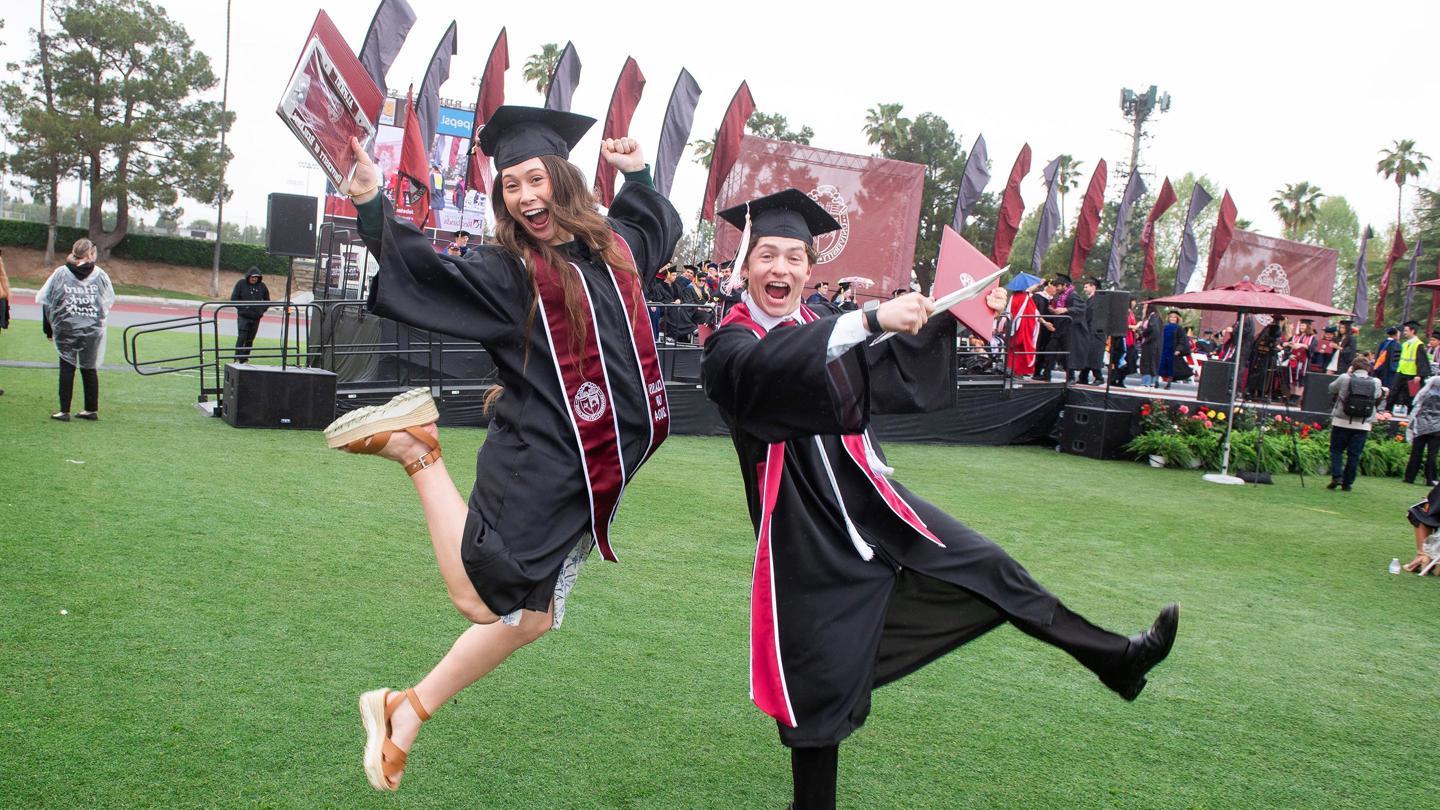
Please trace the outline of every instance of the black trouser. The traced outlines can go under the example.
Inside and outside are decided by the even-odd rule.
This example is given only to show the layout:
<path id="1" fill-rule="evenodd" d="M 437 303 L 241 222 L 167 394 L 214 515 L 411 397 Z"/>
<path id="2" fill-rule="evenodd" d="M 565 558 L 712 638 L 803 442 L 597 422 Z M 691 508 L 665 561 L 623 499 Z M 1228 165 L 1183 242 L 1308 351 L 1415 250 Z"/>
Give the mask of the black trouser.
<path id="1" fill-rule="evenodd" d="M 237 362 L 244 363 L 248 361 L 250 350 L 258 333 L 260 319 L 252 319 L 241 316 L 237 318 L 237 338 L 235 344 L 235 357 Z"/>
<path id="2" fill-rule="evenodd" d="M 1393 411 L 1396 406 L 1402 404 L 1409 408 L 1413 401 L 1409 388 L 1409 382 L 1417 378 L 1415 376 L 1397 373 L 1394 384 L 1391 388 L 1387 401 L 1386 410 Z"/>
<path id="3" fill-rule="evenodd" d="M 1273 384 L 1274 368 L 1271 357 L 1265 356 L 1250 365 L 1247 375 L 1245 397 L 1252 400 L 1269 399 L 1270 395 L 1270 388 Z M 1183 362 L 1177 358 L 1177 362 Z"/>
<path id="4" fill-rule="evenodd" d="M 1412 448 L 1404 479 L 1406 483 L 1413 483 L 1420 468 L 1422 455 L 1425 457 L 1425 478 L 1427 485 L 1433 485 L 1437 480 L 1437 454 L 1440 454 L 1440 432 L 1431 434 L 1417 435 L 1412 443 Z"/>
<path id="5" fill-rule="evenodd" d="M 60 362 L 59 391 L 60 411 L 66 413 L 70 411 L 73 398 L 74 383 L 76 368 L 62 358 Z M 84 394 L 84 410 L 90 412 L 98 411 L 98 374 L 96 369 L 80 369 Z"/>

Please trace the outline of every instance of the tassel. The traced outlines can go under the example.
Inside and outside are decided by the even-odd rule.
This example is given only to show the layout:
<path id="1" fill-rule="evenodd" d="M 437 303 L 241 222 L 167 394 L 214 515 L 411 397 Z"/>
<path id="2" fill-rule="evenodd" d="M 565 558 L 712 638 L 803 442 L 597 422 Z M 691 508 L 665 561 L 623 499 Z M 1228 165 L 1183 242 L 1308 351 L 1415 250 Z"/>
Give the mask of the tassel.
<path id="1" fill-rule="evenodd" d="M 751 219 L 749 209 L 749 205 L 747 201 L 746 208 L 745 224 L 741 234 L 738 250 L 733 263 L 731 275 L 726 286 L 727 293 L 733 293 L 743 286 L 742 272 L 751 235 Z"/>

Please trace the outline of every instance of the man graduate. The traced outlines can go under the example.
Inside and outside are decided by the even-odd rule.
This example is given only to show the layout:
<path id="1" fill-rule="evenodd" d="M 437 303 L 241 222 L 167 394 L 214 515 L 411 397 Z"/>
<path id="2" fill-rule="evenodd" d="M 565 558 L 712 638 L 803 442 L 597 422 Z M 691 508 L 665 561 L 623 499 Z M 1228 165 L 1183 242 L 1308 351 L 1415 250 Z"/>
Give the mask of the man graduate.
<path id="1" fill-rule="evenodd" d="M 839 743 L 866 721 L 873 688 L 897 680 L 1006 621 L 1068 652 L 1128 701 L 1146 685 L 1146 674 L 1170 652 L 1178 621 L 1178 606 L 1167 607 L 1148 631 L 1128 638 L 1097 627 L 1066 608 L 1004 550 L 896 483 L 867 425 L 872 408 L 893 411 L 932 409 L 947 402 L 954 382 L 947 369 L 956 323 L 949 317 L 927 320 L 935 303 L 917 292 L 843 314 L 800 304 L 817 256 L 812 238 L 841 226 L 799 190 L 789 189 L 722 212 L 720 216 L 745 231 L 737 264 L 747 291 L 704 346 L 703 385 L 731 428 L 758 542 L 751 589 L 750 688 L 753 702 L 777 721 L 782 743 L 792 749 L 795 808 L 831 808 L 835 802 Z M 907 333 L 877 346 L 864 345 L 879 332 Z"/>

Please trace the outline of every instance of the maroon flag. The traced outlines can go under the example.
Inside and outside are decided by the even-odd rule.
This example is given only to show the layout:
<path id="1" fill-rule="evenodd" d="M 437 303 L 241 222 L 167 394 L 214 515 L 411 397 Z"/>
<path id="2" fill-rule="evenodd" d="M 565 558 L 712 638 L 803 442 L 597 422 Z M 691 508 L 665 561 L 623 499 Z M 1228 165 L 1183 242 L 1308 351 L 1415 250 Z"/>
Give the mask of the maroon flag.
<path id="1" fill-rule="evenodd" d="M 714 204 L 721 187 L 731 171 L 738 156 L 745 126 L 756 107 L 746 82 L 742 81 L 733 98 L 718 129 L 712 151 L 712 159 L 702 206 L 701 216 L 703 220 L 714 221 Z"/>
<path id="2" fill-rule="evenodd" d="M 465 179 L 467 188 L 474 189 L 488 194 L 492 180 L 489 161 L 478 149 L 478 139 L 486 121 L 504 102 L 504 75 L 509 66 L 508 55 L 508 39 L 506 29 L 502 27 L 493 46 L 483 72 L 477 97 L 473 130 L 468 151 L 468 159 Z"/>
<path id="3" fill-rule="evenodd" d="M 1101 159 L 1097 163 L 1084 196 L 1077 223 L 1070 267 L 1070 274 L 1074 279 L 1083 275 L 1084 264 L 1094 246 L 1097 237 L 1107 178 L 1107 168 L 1105 160 Z"/>
<path id="4" fill-rule="evenodd" d="M 1024 211 L 1024 203 L 1020 190 L 1020 183 L 1030 170 L 1031 158 L 1031 149 L 1027 142 L 1022 148 L 1013 166 L 1005 187 L 997 219 L 994 243 L 992 247 L 991 260 L 998 267 L 1006 266 Z"/>
<path id="5" fill-rule="evenodd" d="M 1237 213 L 1236 207 L 1227 189 L 1223 196 L 1215 228 L 1212 234 L 1212 242 L 1203 289 L 1210 289 L 1222 257 L 1234 236 Z"/>
<path id="6" fill-rule="evenodd" d="M 1147 219 L 1141 237 L 1141 244 L 1144 251 L 1144 261 L 1141 286 L 1143 290 L 1158 291 L 1158 280 L 1155 273 L 1155 255 L 1154 234 L 1155 222 L 1177 201 L 1177 196 L 1167 176 L 1163 182 L 1162 187 Z"/>
<path id="7" fill-rule="evenodd" d="M 430 216 L 430 199 L 429 168 L 426 150 L 421 132 L 421 123 L 415 109 L 412 86 L 408 91 L 398 176 L 396 206 L 411 209 L 413 222 L 419 227 L 424 228 Z"/>
<path id="8" fill-rule="evenodd" d="M 1435 321 L 1437 312 L 1437 308 L 1440 308 L 1440 292 L 1431 291 L 1432 297 L 1430 311 L 1426 329 L 1427 334 L 1435 328 Z M 1440 262 L 1437 262 L 1437 279 L 1440 279 Z"/>
<path id="9" fill-rule="evenodd" d="M 646 80 L 634 59 L 628 56 L 615 86 L 603 130 L 602 139 L 624 138 L 628 133 L 631 120 L 640 100 Z M 612 204 L 615 192 L 615 169 L 606 162 L 602 148 L 595 175 L 595 192 L 600 203 L 607 207 Z"/>
<path id="10" fill-rule="evenodd" d="M 1404 254 L 1407 247 L 1399 226 L 1397 225 L 1392 243 L 1391 250 L 1387 258 L 1382 275 L 1377 300 L 1374 327 L 1384 327 L 1384 313 L 1385 297 L 1388 291 L 1393 266 Z"/>

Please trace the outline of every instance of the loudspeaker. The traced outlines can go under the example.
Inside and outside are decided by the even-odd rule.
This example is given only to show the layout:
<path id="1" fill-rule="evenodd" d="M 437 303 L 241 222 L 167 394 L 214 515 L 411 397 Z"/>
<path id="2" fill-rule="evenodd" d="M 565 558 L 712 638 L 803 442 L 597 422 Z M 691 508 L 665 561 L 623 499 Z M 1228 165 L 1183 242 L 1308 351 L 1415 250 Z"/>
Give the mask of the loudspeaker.
<path id="1" fill-rule="evenodd" d="M 1132 414 L 1128 411 L 1086 406 L 1067 406 L 1064 410 L 1064 418 L 1061 431 L 1061 448 L 1063 452 L 1099 459 L 1111 459 L 1119 457 L 1124 446 L 1131 438 Z"/>
<path id="2" fill-rule="evenodd" d="M 1230 401 L 1235 363 L 1216 360 L 1206 360 L 1203 365 L 1199 383 L 1197 399 L 1202 402 L 1222 404 L 1228 404 Z"/>
<path id="3" fill-rule="evenodd" d="M 664 379 L 668 381 L 695 383 L 701 383 L 701 362 L 703 358 L 703 351 L 697 348 L 687 348 L 673 351 L 673 359 L 672 376 Z"/>
<path id="4" fill-rule="evenodd" d="M 1333 404 L 1333 399 L 1328 387 L 1339 375 L 1330 374 L 1311 370 L 1307 375 L 1305 381 L 1304 394 L 1301 405 L 1301 410 L 1309 412 L 1326 413 L 1331 411 Z"/>
<path id="5" fill-rule="evenodd" d="M 1090 300 L 1091 314 L 1091 323 L 1098 331 L 1102 330 L 1106 336 L 1124 336 L 1128 331 L 1128 312 L 1132 295 L 1129 291 L 1111 290 L 1098 290 Z"/>
<path id="6" fill-rule="evenodd" d="M 278 193 L 272 193 L 268 196 L 266 250 L 270 255 L 297 257 L 313 257 L 316 253 L 316 219 L 318 207 L 318 198 L 309 196 Z"/>
<path id="7" fill-rule="evenodd" d="M 225 422 L 234 427 L 309 429 L 317 430 L 326 427 L 335 417 L 335 396 L 337 376 L 334 372 L 311 368 L 283 368 L 234 363 L 228 363 L 225 368 L 222 415 Z"/>

